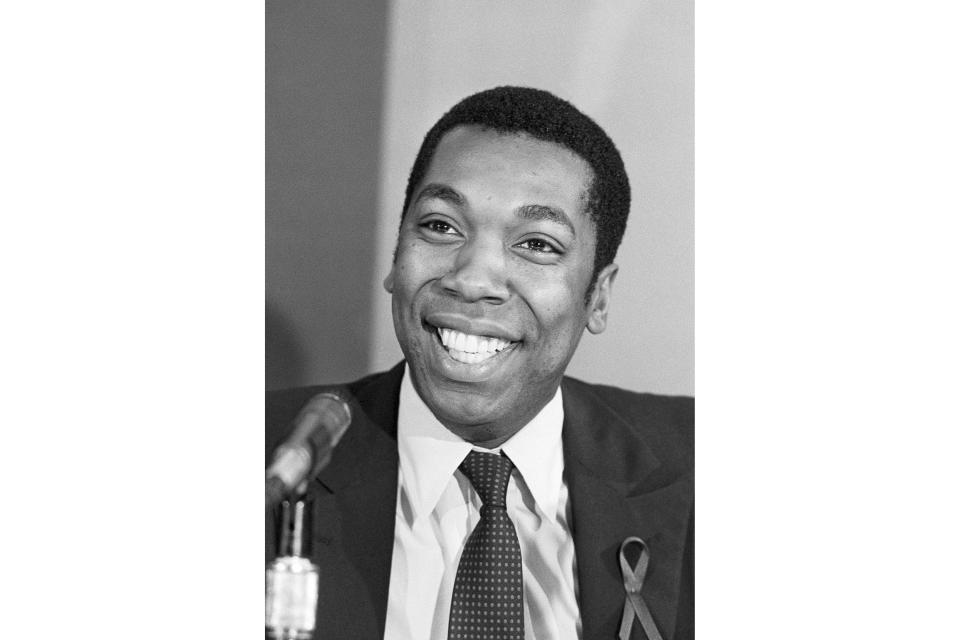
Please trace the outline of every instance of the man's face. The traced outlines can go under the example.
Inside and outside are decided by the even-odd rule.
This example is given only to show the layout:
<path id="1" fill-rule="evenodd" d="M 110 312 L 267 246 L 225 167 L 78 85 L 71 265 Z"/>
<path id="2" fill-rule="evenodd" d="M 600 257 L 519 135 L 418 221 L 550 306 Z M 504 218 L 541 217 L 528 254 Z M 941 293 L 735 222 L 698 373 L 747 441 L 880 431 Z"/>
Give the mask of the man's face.
<path id="1" fill-rule="evenodd" d="M 583 159 L 562 146 L 521 135 L 503 134 L 477 127 L 456 127 L 443 137 L 422 180 L 413 193 L 401 227 L 394 265 L 384 284 L 391 294 L 395 330 L 418 392 L 443 425 L 468 441 L 495 447 L 532 419 L 553 395 L 586 327 L 597 334 L 605 328 L 607 303 L 616 266 L 604 268 L 588 303 L 584 300 L 591 281 L 596 240 L 594 226 L 584 208 L 593 171 Z"/>

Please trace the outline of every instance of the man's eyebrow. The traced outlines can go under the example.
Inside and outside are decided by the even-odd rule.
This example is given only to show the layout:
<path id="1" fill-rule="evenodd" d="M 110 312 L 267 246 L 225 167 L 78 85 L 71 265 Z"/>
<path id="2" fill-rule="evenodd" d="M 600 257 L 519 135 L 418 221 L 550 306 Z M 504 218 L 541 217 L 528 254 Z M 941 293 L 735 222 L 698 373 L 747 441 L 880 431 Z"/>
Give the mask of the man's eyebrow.
<path id="1" fill-rule="evenodd" d="M 531 204 L 520 206 L 516 211 L 517 216 L 530 220 L 548 220 L 564 226 L 576 237 L 576 233 L 574 227 L 568 216 L 562 209 L 543 205 Z"/>
<path id="2" fill-rule="evenodd" d="M 459 206 L 465 204 L 465 198 L 456 190 L 448 186 L 436 183 L 432 183 L 423 187 L 417 196 L 416 201 L 419 201 L 423 199 L 434 198 L 446 201 L 452 204 Z"/>

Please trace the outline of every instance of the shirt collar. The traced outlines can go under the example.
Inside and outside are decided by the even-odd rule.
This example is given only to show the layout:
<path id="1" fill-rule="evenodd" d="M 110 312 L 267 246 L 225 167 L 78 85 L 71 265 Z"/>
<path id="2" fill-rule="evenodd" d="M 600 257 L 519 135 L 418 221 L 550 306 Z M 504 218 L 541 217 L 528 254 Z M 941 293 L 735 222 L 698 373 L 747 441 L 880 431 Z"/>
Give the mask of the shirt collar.
<path id="1" fill-rule="evenodd" d="M 417 393 L 412 383 L 408 367 L 405 367 L 400 393 L 398 415 L 398 446 L 400 470 L 403 478 L 403 487 L 413 511 L 414 520 L 432 513 L 455 471 L 471 449 L 486 451 L 463 440 L 451 432 L 439 422 Z M 563 477 L 563 455 L 561 434 L 563 421 L 562 394 L 559 387 L 554 396 L 534 418 L 495 452 L 503 450 L 513 463 L 527 486 L 539 510 L 551 520 L 555 520 Z"/>

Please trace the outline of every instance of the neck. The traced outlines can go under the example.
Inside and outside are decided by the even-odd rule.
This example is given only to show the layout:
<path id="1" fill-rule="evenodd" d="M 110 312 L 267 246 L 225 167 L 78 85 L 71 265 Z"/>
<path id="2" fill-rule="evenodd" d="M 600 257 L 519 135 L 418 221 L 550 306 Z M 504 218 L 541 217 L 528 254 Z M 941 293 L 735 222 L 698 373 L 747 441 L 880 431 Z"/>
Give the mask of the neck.
<path id="1" fill-rule="evenodd" d="M 553 391 L 543 402 L 530 407 L 520 415 L 511 415 L 509 421 L 498 420 L 480 423 L 466 423 L 454 421 L 436 416 L 445 428 L 463 440 L 482 448 L 493 449 L 501 446 L 533 420 L 544 408 L 554 396 L 557 391 Z"/>
<path id="2" fill-rule="evenodd" d="M 447 429 L 462 439 L 478 447 L 486 449 L 494 449 L 500 446 L 509 440 L 520 428 L 514 430 L 507 433 L 500 433 L 480 427 L 457 428 L 444 424 Z"/>

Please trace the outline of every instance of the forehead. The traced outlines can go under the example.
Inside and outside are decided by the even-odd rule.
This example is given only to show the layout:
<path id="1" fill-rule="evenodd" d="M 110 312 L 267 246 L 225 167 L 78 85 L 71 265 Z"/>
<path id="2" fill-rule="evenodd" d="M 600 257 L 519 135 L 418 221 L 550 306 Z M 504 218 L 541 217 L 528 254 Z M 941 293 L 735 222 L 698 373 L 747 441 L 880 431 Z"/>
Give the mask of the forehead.
<path id="1" fill-rule="evenodd" d="M 504 204 L 538 204 L 561 207 L 571 216 L 583 216 L 594 171 L 584 159 L 560 144 L 538 139 L 523 133 L 504 133 L 476 126 L 459 126 L 446 133 L 437 146 L 425 175 L 414 194 L 415 199 L 424 185 L 439 183 L 460 191 L 469 199 L 471 195 L 489 200 L 502 200 Z"/>

